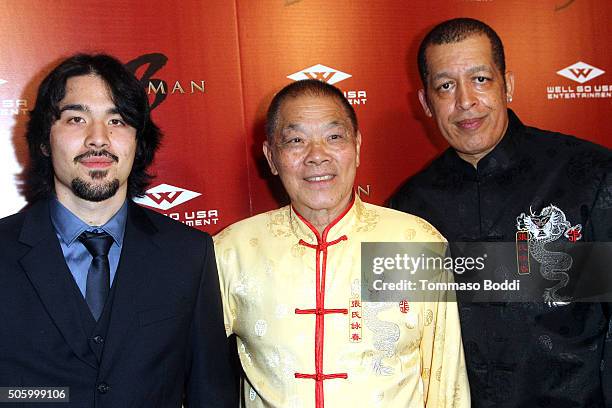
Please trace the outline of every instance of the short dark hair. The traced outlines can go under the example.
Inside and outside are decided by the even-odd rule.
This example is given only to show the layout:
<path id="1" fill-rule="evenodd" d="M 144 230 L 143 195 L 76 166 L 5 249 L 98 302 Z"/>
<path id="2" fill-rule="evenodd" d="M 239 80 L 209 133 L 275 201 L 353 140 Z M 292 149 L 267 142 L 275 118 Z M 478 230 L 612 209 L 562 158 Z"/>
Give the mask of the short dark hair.
<path id="1" fill-rule="evenodd" d="M 53 123 L 59 119 L 60 115 L 59 103 L 65 96 L 67 80 L 72 77 L 87 75 L 99 76 L 107 85 L 113 101 L 120 115 L 128 124 L 136 129 L 137 146 L 133 165 L 128 180 L 128 197 L 142 196 L 153 177 L 147 171 L 160 144 L 162 134 L 151 118 L 148 98 L 143 87 L 137 78 L 131 73 L 114 57 L 104 54 L 76 54 L 61 63 L 46 76 L 39 87 L 35 106 L 31 112 L 26 132 L 30 162 L 24 174 L 23 191 L 28 202 L 32 203 L 50 196 L 54 191 L 54 172 L 51 161 L 50 132 Z"/>
<path id="2" fill-rule="evenodd" d="M 426 51 L 429 46 L 457 43 L 474 36 L 485 35 L 490 41 L 493 59 L 495 64 L 503 75 L 506 70 L 504 48 L 501 40 L 495 31 L 485 23 L 475 19 L 469 18 L 457 18 L 445 21 L 435 26 L 425 37 L 422 41 L 419 47 L 417 59 L 420 77 L 425 89 L 427 88 L 428 67 L 426 57 Z"/>
<path id="3" fill-rule="evenodd" d="M 289 98 L 295 98 L 306 95 L 313 96 L 321 96 L 334 98 L 342 105 L 353 127 L 354 132 L 358 132 L 358 123 L 355 110 L 345 97 L 342 91 L 336 87 L 320 80 L 312 79 L 307 79 L 294 82 L 286 86 L 277 93 L 272 100 L 267 112 L 266 123 L 266 135 L 269 143 L 273 142 L 274 133 L 278 125 L 278 116 L 283 103 Z"/>

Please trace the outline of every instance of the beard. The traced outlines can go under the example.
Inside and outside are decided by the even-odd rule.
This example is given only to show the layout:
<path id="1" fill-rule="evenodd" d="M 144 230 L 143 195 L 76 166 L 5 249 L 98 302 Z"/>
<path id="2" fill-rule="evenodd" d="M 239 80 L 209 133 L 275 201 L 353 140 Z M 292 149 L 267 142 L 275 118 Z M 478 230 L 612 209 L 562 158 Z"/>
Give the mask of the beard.
<path id="1" fill-rule="evenodd" d="M 110 181 L 99 184 L 90 183 L 78 177 L 72 180 L 71 185 L 72 192 L 78 197 L 85 200 L 95 202 L 103 201 L 112 197 L 116 194 L 119 188 L 120 184 L 118 179 L 114 179 Z M 93 180 L 102 179 L 107 175 L 108 171 L 93 171 L 88 174 Z"/>

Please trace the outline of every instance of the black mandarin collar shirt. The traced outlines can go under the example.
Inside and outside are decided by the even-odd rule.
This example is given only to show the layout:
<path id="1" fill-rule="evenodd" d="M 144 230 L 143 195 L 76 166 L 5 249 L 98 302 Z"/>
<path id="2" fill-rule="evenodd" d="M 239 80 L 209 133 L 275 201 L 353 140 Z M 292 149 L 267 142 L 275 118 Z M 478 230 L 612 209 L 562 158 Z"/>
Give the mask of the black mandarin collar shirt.
<path id="1" fill-rule="evenodd" d="M 612 241 L 612 157 L 609 149 L 569 136 L 525 126 L 512 111 L 508 109 L 509 123 L 505 136 L 492 151 L 480 160 L 476 168 L 459 157 L 453 149 L 448 149 L 425 169 L 408 180 L 391 199 L 390 207 L 420 216 L 431 223 L 450 241 L 498 241 L 511 242 L 516 240 L 517 218 L 521 213 L 538 213 L 545 207 L 554 205 L 562 210 L 571 225 L 582 224 L 582 241 Z M 544 303 L 499 303 L 459 303 L 463 341 L 472 397 L 472 407 L 521 408 L 612 407 L 612 328 L 608 336 L 610 305 L 601 303 L 573 303 L 563 306 L 550 306 Z M 533 278 L 547 283 L 540 275 L 538 264 L 534 264 Z"/>

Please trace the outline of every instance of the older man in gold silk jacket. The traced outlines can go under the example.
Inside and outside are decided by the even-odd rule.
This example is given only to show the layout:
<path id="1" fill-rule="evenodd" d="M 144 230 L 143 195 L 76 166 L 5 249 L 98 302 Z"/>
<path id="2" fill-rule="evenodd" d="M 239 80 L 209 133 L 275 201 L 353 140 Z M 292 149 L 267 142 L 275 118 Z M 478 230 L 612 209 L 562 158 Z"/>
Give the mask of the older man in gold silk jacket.
<path id="1" fill-rule="evenodd" d="M 354 110 L 337 88 L 315 79 L 291 83 L 275 96 L 268 111 L 267 136 L 263 149 L 273 174 L 279 176 L 291 200 L 291 205 L 246 219 L 227 228 L 215 237 L 215 243 L 227 335 L 236 334 L 240 360 L 246 376 L 242 384 L 244 404 L 248 407 L 318 408 L 345 407 L 470 407 L 470 400 L 456 304 L 439 299 L 434 301 L 369 302 L 361 299 L 361 242 L 444 242 L 444 238 L 430 225 L 420 218 L 362 202 L 354 192 L 354 180 L 359 161 L 361 138 Z"/>

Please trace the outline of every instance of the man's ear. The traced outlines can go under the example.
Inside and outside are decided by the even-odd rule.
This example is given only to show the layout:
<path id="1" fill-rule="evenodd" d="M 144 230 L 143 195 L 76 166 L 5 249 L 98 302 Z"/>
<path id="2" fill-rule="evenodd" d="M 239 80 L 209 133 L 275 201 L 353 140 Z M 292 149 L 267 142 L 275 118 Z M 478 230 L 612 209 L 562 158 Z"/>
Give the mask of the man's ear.
<path id="1" fill-rule="evenodd" d="M 278 175 L 278 171 L 274 163 L 272 149 L 267 140 L 263 142 L 263 152 L 266 158 L 271 171 L 273 175 Z"/>
<path id="2" fill-rule="evenodd" d="M 360 163 L 360 149 L 362 141 L 362 137 L 360 132 L 359 129 L 356 133 L 355 138 L 356 136 L 356 167 L 359 167 Z"/>
<path id="3" fill-rule="evenodd" d="M 511 102 L 513 98 L 514 88 L 514 77 L 513 72 L 509 71 L 504 74 L 506 87 L 507 102 Z"/>
<path id="4" fill-rule="evenodd" d="M 419 88 L 418 93 L 419 100 L 424 111 L 426 115 L 426 116 L 431 117 L 433 116 L 428 104 L 427 96 L 424 89 L 420 89 Z"/>
<path id="5" fill-rule="evenodd" d="M 40 145 L 40 149 L 43 155 L 47 157 L 50 157 L 50 152 L 48 146 L 45 146 L 47 145 L 41 143 Z"/>

